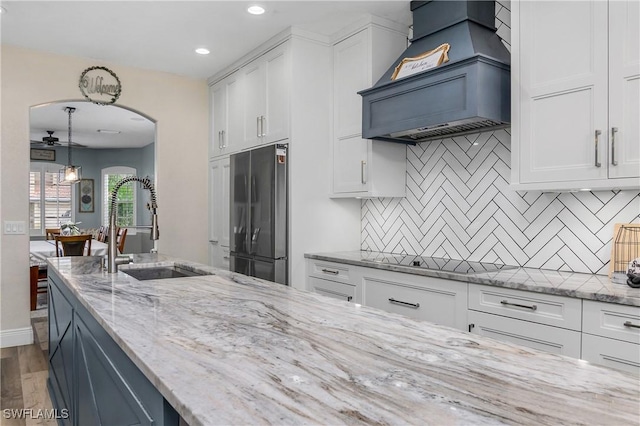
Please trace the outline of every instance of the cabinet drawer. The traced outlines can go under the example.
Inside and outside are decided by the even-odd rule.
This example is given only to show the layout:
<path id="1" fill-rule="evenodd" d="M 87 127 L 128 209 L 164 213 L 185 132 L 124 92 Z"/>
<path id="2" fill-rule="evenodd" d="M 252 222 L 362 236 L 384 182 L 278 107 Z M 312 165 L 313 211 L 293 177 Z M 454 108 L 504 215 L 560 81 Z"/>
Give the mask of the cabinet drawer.
<path id="1" fill-rule="evenodd" d="M 500 315 L 512 318 L 535 322 L 542 324 L 579 331 L 581 330 L 581 317 L 582 303 L 580 299 L 495 287 L 469 284 L 469 309 Z"/>
<path id="2" fill-rule="evenodd" d="M 583 334 L 582 341 L 582 359 L 593 363 L 633 373 L 640 376 L 640 346 L 635 344 L 588 334 Z"/>
<path id="3" fill-rule="evenodd" d="M 640 344 L 640 307 L 623 305 L 585 300 L 583 307 L 584 311 L 583 316 L 583 332 L 591 334 L 620 340 L 636 344 Z"/>
<path id="4" fill-rule="evenodd" d="M 354 284 L 352 281 L 352 274 L 353 268 L 348 265 L 323 261 L 313 260 L 309 262 L 308 274 L 310 277 L 314 277 L 322 279 L 327 279 L 335 281 Z"/>
<path id="5" fill-rule="evenodd" d="M 471 333 L 493 338 L 497 340 L 504 341 L 547 352 L 564 355 L 580 359 L 581 343 L 581 332 L 534 323 L 476 311 L 469 311 L 468 316 Z"/>
<path id="6" fill-rule="evenodd" d="M 467 284 L 460 282 L 382 271 L 376 271 L 375 275 L 363 277 L 364 305 L 399 314 L 416 319 L 424 320 L 443 325 L 465 330 L 467 325 L 466 292 Z"/>
<path id="7" fill-rule="evenodd" d="M 311 290 L 319 294 L 341 300 L 345 300 L 350 302 L 355 301 L 355 286 L 353 285 L 326 280 L 313 277 L 309 277 L 309 285 Z"/>

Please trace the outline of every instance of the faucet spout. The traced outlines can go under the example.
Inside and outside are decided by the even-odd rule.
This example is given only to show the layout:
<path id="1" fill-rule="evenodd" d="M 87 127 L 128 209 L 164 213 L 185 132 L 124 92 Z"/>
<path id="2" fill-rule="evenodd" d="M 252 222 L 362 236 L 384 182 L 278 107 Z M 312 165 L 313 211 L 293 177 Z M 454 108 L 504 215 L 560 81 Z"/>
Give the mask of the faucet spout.
<path id="1" fill-rule="evenodd" d="M 108 273 L 117 273 L 117 265 L 130 263 L 131 259 L 127 256 L 117 256 L 117 235 L 116 231 L 117 201 L 117 194 L 120 188 L 125 184 L 134 181 L 140 182 L 144 188 L 150 191 L 151 197 L 151 201 L 147 206 L 150 211 L 152 216 L 151 231 L 151 240 L 159 240 L 159 232 L 157 214 L 157 202 L 155 189 L 149 178 L 142 178 L 135 176 L 128 176 L 116 183 L 110 195 L 109 233 L 108 240 L 108 258 L 107 263 Z"/>

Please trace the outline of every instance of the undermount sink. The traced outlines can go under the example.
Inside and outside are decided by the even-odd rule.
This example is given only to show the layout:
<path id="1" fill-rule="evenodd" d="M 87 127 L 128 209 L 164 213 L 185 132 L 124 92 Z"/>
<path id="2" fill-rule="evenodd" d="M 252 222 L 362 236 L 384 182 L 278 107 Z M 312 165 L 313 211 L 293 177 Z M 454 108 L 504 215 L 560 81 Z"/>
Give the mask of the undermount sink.
<path id="1" fill-rule="evenodd" d="M 120 271 L 140 281 L 145 280 L 165 279 L 174 278 L 190 277 L 194 276 L 211 275 L 211 273 L 194 271 L 178 267 L 179 266 L 159 266 L 161 267 L 139 268 L 134 268 L 120 269 Z"/>

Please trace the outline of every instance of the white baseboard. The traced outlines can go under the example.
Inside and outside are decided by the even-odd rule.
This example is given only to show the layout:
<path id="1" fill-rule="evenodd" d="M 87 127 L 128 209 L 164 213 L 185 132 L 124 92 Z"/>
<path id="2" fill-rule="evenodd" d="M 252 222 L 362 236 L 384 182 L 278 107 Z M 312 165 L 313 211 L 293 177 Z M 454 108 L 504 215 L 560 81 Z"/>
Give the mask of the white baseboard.
<path id="1" fill-rule="evenodd" d="M 16 346 L 29 345 L 34 342 L 33 327 L 25 327 L 16 329 L 4 330 L 0 331 L 0 348 L 4 348 Z"/>

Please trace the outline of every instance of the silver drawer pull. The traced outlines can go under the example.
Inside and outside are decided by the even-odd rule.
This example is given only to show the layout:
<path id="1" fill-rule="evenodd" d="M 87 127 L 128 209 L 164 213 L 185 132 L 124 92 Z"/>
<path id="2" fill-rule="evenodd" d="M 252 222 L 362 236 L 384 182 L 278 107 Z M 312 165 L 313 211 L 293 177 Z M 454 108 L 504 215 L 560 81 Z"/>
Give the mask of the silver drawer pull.
<path id="1" fill-rule="evenodd" d="M 506 305 L 518 307 L 529 309 L 533 311 L 537 310 L 537 305 L 529 305 L 531 306 L 521 304 L 511 303 L 506 300 L 502 300 L 500 303 L 503 305 Z"/>
<path id="2" fill-rule="evenodd" d="M 601 163 L 599 160 L 599 151 L 598 146 L 599 142 L 599 138 L 602 132 L 599 130 L 595 130 L 595 167 L 601 167 Z"/>
<path id="3" fill-rule="evenodd" d="M 324 273 L 335 275 L 338 275 L 339 273 L 339 271 L 326 269 L 325 269 L 320 270 Z"/>
<path id="4" fill-rule="evenodd" d="M 634 324 L 630 321 L 627 321 L 623 324 L 625 327 L 640 328 L 640 325 Z"/>
<path id="5" fill-rule="evenodd" d="M 617 160 L 616 160 L 615 145 L 616 140 L 615 138 L 618 131 L 618 127 L 612 127 L 611 130 L 611 157 L 612 159 L 611 164 L 615 166 L 619 165 L 618 164 Z"/>
<path id="6" fill-rule="evenodd" d="M 353 298 L 352 296 L 346 295 L 342 293 L 323 288 L 316 288 L 316 289 L 320 294 L 323 293 L 327 293 L 336 296 L 340 298 L 346 298 L 346 301 L 351 302 Z"/>
<path id="7" fill-rule="evenodd" d="M 392 298 L 387 299 L 390 303 L 397 304 L 404 306 L 410 307 L 416 309 L 420 307 L 420 304 L 418 303 L 412 303 L 396 300 Z"/>

